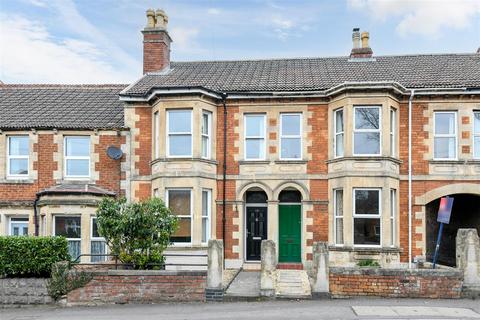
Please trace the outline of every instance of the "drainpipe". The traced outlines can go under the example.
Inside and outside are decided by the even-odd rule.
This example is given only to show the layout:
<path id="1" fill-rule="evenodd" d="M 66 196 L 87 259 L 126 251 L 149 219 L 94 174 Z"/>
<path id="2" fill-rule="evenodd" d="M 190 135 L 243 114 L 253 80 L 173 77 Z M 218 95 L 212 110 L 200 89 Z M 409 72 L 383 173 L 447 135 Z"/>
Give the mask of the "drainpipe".
<path id="1" fill-rule="evenodd" d="M 40 195 L 36 194 L 36 198 L 35 198 L 33 206 L 34 212 L 34 220 L 35 232 L 35 236 L 39 236 L 39 226 L 38 219 L 37 208 L 37 204 L 39 200 L 39 196 Z"/>
<path id="2" fill-rule="evenodd" d="M 408 266 L 410 270 L 412 267 L 412 102 L 414 97 L 415 91 L 414 89 L 411 89 L 410 94 L 408 105 L 408 240 L 409 244 L 408 253 Z"/>
<path id="3" fill-rule="evenodd" d="M 223 188 L 222 211 L 222 223 L 223 257 L 223 263 L 225 269 L 225 263 L 226 241 L 225 233 L 226 227 L 226 180 L 227 162 L 226 158 L 227 154 L 227 108 L 226 104 L 227 94 L 223 92 L 222 96 L 223 112 Z"/>

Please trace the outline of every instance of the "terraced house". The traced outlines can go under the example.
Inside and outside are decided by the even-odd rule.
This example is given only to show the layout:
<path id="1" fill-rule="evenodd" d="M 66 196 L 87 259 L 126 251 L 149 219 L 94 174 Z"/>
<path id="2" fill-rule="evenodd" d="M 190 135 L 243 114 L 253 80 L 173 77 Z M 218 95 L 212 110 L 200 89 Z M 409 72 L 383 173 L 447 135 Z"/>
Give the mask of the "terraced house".
<path id="1" fill-rule="evenodd" d="M 106 252 L 95 225 L 95 206 L 99 198 L 105 196 L 125 196 L 132 201 L 153 197 L 161 197 L 180 218 L 180 227 L 173 239 L 172 250 L 191 252 L 204 250 L 209 238 L 224 239 L 226 267 L 259 268 L 261 240 L 270 239 L 277 243 L 279 263 L 294 267 L 311 268 L 313 241 L 329 241 L 331 265 L 350 266 L 365 258 L 377 259 L 383 267 L 396 266 L 422 256 L 431 259 L 438 226 L 436 216 L 440 197 L 454 196 L 452 222 L 447 228 L 440 258 L 443 264 L 455 265 L 455 235 L 458 227 L 480 228 L 480 53 L 376 56 L 369 45 L 369 34 L 354 28 L 351 52 L 341 57 L 232 61 L 170 62 L 170 38 L 167 27 L 168 19 L 164 12 L 149 10 L 143 34 L 144 61 L 142 78 L 130 85 L 19 85 L 5 84 L 0 86 L 0 234 L 66 235 L 72 254 Z"/>

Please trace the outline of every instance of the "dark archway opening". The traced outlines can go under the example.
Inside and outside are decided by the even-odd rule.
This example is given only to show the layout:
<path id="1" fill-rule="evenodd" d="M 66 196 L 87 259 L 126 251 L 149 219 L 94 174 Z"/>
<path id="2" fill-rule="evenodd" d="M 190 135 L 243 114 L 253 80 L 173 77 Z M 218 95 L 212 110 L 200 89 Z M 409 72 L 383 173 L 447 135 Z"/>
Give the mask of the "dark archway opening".
<path id="1" fill-rule="evenodd" d="M 480 234 L 480 196 L 469 194 L 457 194 L 451 195 L 454 199 L 450 223 L 444 226 L 444 230 L 439 251 L 438 263 L 443 265 L 452 266 L 456 266 L 456 236 L 459 228 L 476 228 Z M 426 205 L 426 260 L 432 262 L 435 249 L 439 227 L 440 224 L 437 221 L 437 215 L 440 203 L 440 199 L 436 199 Z"/>

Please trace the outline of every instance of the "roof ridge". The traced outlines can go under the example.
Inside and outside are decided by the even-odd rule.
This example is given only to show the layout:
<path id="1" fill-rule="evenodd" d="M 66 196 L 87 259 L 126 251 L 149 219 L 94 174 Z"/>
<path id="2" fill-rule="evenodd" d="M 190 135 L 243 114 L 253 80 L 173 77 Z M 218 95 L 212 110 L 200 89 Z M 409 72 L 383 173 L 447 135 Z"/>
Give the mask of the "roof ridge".
<path id="1" fill-rule="evenodd" d="M 0 88 L 18 88 L 23 89 L 21 88 L 29 89 L 36 88 L 41 89 L 39 88 L 48 89 L 67 89 L 71 88 L 90 89 L 113 89 L 124 88 L 128 86 L 128 84 L 43 84 L 41 83 L 37 84 L 7 83 L 1 83 Z"/>

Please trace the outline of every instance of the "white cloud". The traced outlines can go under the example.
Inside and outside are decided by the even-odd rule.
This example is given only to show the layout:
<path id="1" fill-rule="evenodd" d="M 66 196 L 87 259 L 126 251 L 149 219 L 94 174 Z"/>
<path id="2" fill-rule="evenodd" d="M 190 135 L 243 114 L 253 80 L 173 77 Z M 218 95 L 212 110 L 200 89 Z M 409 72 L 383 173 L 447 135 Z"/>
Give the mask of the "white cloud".
<path id="1" fill-rule="evenodd" d="M 386 1 L 381 0 L 348 0 L 349 7 L 355 10 L 370 13 L 376 19 L 383 22 L 391 18 L 396 16 L 400 17 L 400 21 L 397 25 L 396 32 L 402 36 L 407 36 L 411 34 L 419 34 L 423 36 L 440 37 L 442 30 L 450 28 L 460 30 L 465 28 L 471 25 L 480 19 L 480 1 L 476 0 L 393 0 Z"/>
<path id="2" fill-rule="evenodd" d="M 119 70 L 110 64 L 107 54 L 99 49 L 94 43 L 73 38 L 57 39 L 52 36 L 44 25 L 37 21 L 32 21 L 20 16 L 12 16 L 0 15 L 2 26 L 0 30 L 0 37 L 4 49 L 0 51 L 0 60 L 1 70 L 0 79 L 7 83 L 23 82 L 34 83 L 125 83 L 133 80 L 131 75 Z"/>
<path id="3" fill-rule="evenodd" d="M 187 51 L 198 46 L 197 40 L 196 40 L 199 33 L 199 29 L 194 28 L 182 27 L 175 27 L 170 30 L 170 36 L 174 39 L 172 46 L 177 50 Z"/>
<path id="4" fill-rule="evenodd" d="M 217 15 L 221 14 L 221 10 L 217 8 L 209 8 L 207 11 L 208 14 L 213 15 Z"/>

